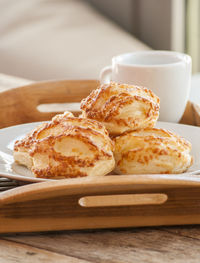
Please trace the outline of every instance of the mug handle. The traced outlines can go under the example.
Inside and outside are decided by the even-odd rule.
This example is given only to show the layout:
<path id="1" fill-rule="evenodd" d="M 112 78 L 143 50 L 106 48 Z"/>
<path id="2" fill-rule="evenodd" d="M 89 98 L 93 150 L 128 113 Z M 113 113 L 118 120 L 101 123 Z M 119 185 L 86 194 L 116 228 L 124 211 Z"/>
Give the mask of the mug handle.
<path id="1" fill-rule="evenodd" d="M 110 83 L 111 80 L 112 66 L 107 66 L 103 68 L 100 73 L 100 83 L 104 84 L 109 83 Z"/>

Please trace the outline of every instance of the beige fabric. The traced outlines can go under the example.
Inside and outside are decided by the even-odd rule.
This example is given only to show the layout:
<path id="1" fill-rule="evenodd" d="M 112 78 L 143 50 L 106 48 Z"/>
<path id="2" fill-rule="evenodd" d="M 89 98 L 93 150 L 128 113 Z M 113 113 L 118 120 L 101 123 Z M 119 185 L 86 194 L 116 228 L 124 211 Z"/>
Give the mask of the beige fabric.
<path id="1" fill-rule="evenodd" d="M 0 0 L 0 8 L 1 12 L 0 25 L 0 72 L 35 80 L 51 79 L 82 78 L 97 78 L 102 67 L 109 64 L 112 56 L 121 53 L 145 49 L 149 48 L 140 42 L 99 14 L 84 1 L 76 0 L 56 0 L 52 1 L 38 0 Z"/>

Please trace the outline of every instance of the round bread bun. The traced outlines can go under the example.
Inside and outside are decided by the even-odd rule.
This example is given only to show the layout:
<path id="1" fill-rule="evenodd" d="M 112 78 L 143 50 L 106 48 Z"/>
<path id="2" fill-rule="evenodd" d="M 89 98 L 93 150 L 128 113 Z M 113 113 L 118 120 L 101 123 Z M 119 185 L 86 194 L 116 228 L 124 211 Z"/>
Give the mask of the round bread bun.
<path id="1" fill-rule="evenodd" d="M 32 168 L 33 164 L 33 159 L 30 154 L 31 151 L 34 145 L 38 138 L 37 137 L 40 132 L 46 125 L 46 123 L 43 123 L 35 128 L 35 129 L 26 135 L 22 140 L 18 140 L 15 142 L 13 155 L 16 163 L 18 163 L 25 166 L 30 169 Z M 63 114 L 59 114 L 54 116 L 51 121 L 51 123 L 55 123 L 60 120 L 61 121 L 65 120 L 66 117 L 74 117 L 74 116 L 71 112 L 67 111 L 66 110 Z"/>
<path id="2" fill-rule="evenodd" d="M 147 88 L 124 84 L 111 83 L 109 84 L 104 84 L 100 86 L 95 90 L 93 90 L 87 98 L 83 99 L 81 103 L 82 117 L 94 119 L 103 123 L 111 135 L 119 135 L 126 131 L 134 130 L 139 128 L 154 127 L 157 120 L 159 116 L 159 108 L 160 100 L 152 91 Z"/>
<path id="3" fill-rule="evenodd" d="M 116 166 L 114 171 L 118 174 L 159 174 L 164 173 L 168 174 L 173 173 L 182 173 L 187 170 L 187 168 L 191 166 L 193 162 L 193 158 L 190 154 L 191 148 L 191 144 L 183 138 L 167 130 L 155 128 L 147 128 L 135 131 L 129 132 L 123 135 L 119 136 L 114 139 L 115 145 L 114 158 L 115 156 Z"/>
<path id="4" fill-rule="evenodd" d="M 56 179 L 61 178 L 68 178 L 88 176 L 102 176 L 112 171 L 115 165 L 115 161 L 113 155 L 113 143 L 109 137 L 108 133 L 102 124 L 96 121 L 83 118 L 74 117 L 70 114 L 66 113 L 54 117 L 51 122 L 42 124 L 29 134 L 23 139 L 16 142 L 14 149 L 14 157 L 16 162 L 30 168 L 36 177 Z"/>

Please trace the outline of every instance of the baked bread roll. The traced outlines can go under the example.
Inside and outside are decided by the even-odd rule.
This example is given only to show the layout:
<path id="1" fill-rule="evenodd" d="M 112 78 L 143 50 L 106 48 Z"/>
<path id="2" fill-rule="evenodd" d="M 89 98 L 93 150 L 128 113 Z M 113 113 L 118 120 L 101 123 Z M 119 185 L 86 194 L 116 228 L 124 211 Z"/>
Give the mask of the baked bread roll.
<path id="1" fill-rule="evenodd" d="M 37 127 L 32 131 L 28 134 L 26 135 L 24 139 L 16 141 L 14 147 L 14 151 L 13 155 L 14 155 L 15 162 L 25 166 L 30 169 L 32 168 L 33 164 L 33 160 L 30 154 L 31 151 L 34 145 L 38 138 L 38 135 L 42 129 L 46 126 L 46 123 L 43 123 Z M 74 116 L 71 112 L 67 111 L 66 111 L 62 114 L 55 115 L 54 117 L 53 117 L 51 122 L 55 122 L 54 123 L 60 120 L 62 121 L 65 120 L 66 117 L 74 117 Z"/>
<path id="2" fill-rule="evenodd" d="M 190 154 L 191 148 L 191 144 L 183 138 L 173 133 L 163 129 L 153 128 L 148 128 L 135 131 L 129 132 L 123 135 L 119 136 L 114 139 L 115 143 L 115 148 L 114 155 L 116 163 L 116 166 L 114 171 L 118 174 L 140 174 L 181 173 L 185 171 L 192 165 L 193 159 Z"/>
<path id="3" fill-rule="evenodd" d="M 54 117 L 51 122 L 43 124 L 38 127 L 23 139 L 18 141 L 16 141 L 14 149 L 14 158 L 17 163 L 24 165 L 31 169 L 36 177 L 45 178 L 50 178 L 54 179 L 87 176 L 99 176 L 104 175 L 112 171 L 115 165 L 114 157 L 112 152 L 113 148 L 113 143 L 109 137 L 107 132 L 103 125 L 97 122 L 97 121 L 74 117 L 70 114 L 66 113 L 63 115 L 59 115 Z"/>
<path id="4" fill-rule="evenodd" d="M 150 90 L 146 88 L 123 84 L 111 83 L 99 86 L 96 90 L 92 91 L 88 97 L 82 100 L 81 105 L 82 117 L 93 119 L 103 123 L 111 135 L 119 135 L 126 131 L 134 130 L 139 128 L 154 127 L 155 124 L 159 116 L 159 107 L 160 101 L 158 97 Z"/>

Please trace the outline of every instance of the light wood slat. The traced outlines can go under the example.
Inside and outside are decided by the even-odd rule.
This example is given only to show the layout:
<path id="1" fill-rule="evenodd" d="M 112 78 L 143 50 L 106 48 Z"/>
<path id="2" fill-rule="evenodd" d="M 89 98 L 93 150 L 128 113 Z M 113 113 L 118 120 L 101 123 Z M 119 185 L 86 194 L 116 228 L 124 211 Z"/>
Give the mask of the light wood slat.
<path id="1" fill-rule="evenodd" d="M 32 246 L 21 244 L 11 241 L 0 239 L 0 262 L 3 263 L 15 263 L 22 262 L 35 263 L 40 262 L 57 263 L 61 263 L 65 262 L 72 263 L 90 263 L 87 261 L 83 260 L 64 255 L 63 255 L 46 250 L 37 248 Z"/>
<path id="2" fill-rule="evenodd" d="M 195 124 L 196 126 L 200 126 L 200 106 L 194 103 L 193 104 L 193 109 L 195 120 Z"/>
<path id="3" fill-rule="evenodd" d="M 9 240 L 13 240 L 46 249 L 53 251 L 57 253 L 61 253 L 75 257 L 84 259 L 96 263 L 102 262 L 117 263 L 121 262 L 126 263 L 138 262 L 143 263 L 165 263 L 163 262 L 172 263 L 181 263 L 185 262 L 190 263 L 199 263 L 200 253 L 200 240 L 190 238 L 165 231 L 160 228 L 142 228 L 140 229 L 136 229 L 97 231 L 69 232 L 44 235 L 25 235 L 14 237 L 8 237 Z M 168 227 L 169 230 L 174 228 Z"/>
<path id="4" fill-rule="evenodd" d="M 185 111 L 181 120 L 180 119 L 180 123 L 185 124 L 197 126 L 200 126 L 200 106 L 194 103 L 189 101 L 187 104 Z"/>
<path id="5" fill-rule="evenodd" d="M 196 226 L 192 225 L 190 226 L 185 227 L 181 226 L 167 227 L 162 227 L 162 230 L 170 233 L 173 233 L 174 235 L 181 236 L 188 238 L 191 238 L 191 243 L 193 238 L 194 239 L 195 239 L 200 241 L 200 225 Z"/>

